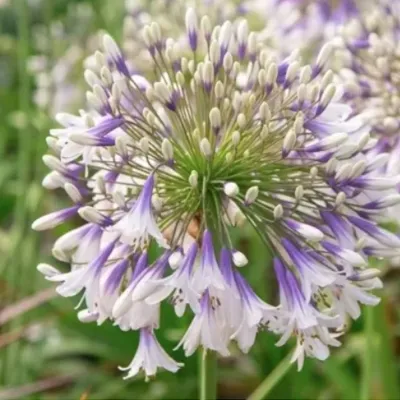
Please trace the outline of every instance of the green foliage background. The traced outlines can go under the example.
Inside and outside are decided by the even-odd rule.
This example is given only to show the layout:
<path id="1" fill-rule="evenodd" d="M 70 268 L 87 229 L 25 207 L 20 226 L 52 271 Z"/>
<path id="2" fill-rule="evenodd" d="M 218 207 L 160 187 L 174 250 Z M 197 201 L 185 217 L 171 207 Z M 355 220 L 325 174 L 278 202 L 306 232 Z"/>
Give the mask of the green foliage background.
<path id="1" fill-rule="evenodd" d="M 181 351 L 172 351 L 188 324 L 190 317 L 174 318 L 170 307 L 164 307 L 158 337 L 167 350 L 178 360 L 185 361 L 185 367 L 175 375 L 161 372 L 156 379 L 146 383 L 141 376 L 125 382 L 117 366 L 128 364 L 136 351 L 137 337 L 135 332 L 123 333 L 108 323 L 101 326 L 80 323 L 73 308 L 79 300 L 55 298 L 51 288 L 36 271 L 38 261 L 51 263 L 50 250 L 52 240 L 67 228 L 60 228 L 51 233 L 37 234 L 30 230 L 31 222 L 40 215 L 63 206 L 63 196 L 43 190 L 40 183 L 46 172 L 40 157 L 46 152 L 45 136 L 54 123 L 43 110 L 38 109 L 31 100 L 35 82 L 27 71 L 27 60 L 35 53 L 34 28 L 41 24 L 46 30 L 57 20 L 71 19 L 70 8 L 79 0 L 10 0 L 6 5 L 0 6 L 0 399 L 188 399 L 196 397 L 198 361 L 196 357 L 185 360 Z M 233 349 L 231 358 L 219 360 L 218 391 L 219 398 L 246 398 L 265 378 L 268 389 L 267 399 L 399 399 L 400 303 L 399 271 L 382 266 L 385 271 L 385 286 L 382 303 L 376 308 L 365 310 L 361 320 L 349 325 L 349 332 L 343 339 L 343 345 L 324 363 L 308 360 L 300 373 L 281 362 L 291 350 L 292 343 L 278 349 L 274 344 L 277 338 L 261 333 L 256 344 L 248 355 L 243 355 Z M 275 302 L 276 294 L 267 251 L 251 232 L 246 230 L 235 237 L 238 247 L 246 250 L 251 260 L 245 272 L 258 293 L 270 302 Z M 92 5 L 95 13 L 88 30 L 106 29 L 117 37 L 121 35 L 123 0 L 85 0 Z M 53 48 L 47 49 L 49 58 L 56 58 L 57 46 L 56 42 Z"/>

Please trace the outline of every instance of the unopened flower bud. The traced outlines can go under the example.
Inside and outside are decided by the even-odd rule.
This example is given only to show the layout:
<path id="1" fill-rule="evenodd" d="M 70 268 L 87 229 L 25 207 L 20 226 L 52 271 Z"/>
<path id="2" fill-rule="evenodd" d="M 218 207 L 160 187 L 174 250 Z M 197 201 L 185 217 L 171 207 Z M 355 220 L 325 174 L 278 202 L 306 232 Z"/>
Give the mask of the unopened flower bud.
<path id="1" fill-rule="evenodd" d="M 198 172 L 194 170 L 193 170 L 190 175 L 189 178 L 189 182 L 192 187 L 195 188 L 198 186 Z"/>
<path id="2" fill-rule="evenodd" d="M 166 161 L 174 159 L 173 158 L 173 147 L 170 141 L 166 138 L 165 138 L 162 143 L 162 152 L 163 156 Z"/>
<path id="3" fill-rule="evenodd" d="M 207 138 L 203 138 L 200 143 L 200 149 L 204 156 L 208 158 L 209 157 L 212 155 L 212 151 L 210 143 Z"/>
<path id="4" fill-rule="evenodd" d="M 139 147 L 141 151 L 145 154 L 147 154 L 149 151 L 150 146 L 149 143 L 149 139 L 146 137 L 142 137 L 139 142 Z"/>
<path id="5" fill-rule="evenodd" d="M 224 193 L 229 197 L 233 197 L 237 196 L 239 192 L 239 188 L 237 184 L 233 182 L 228 182 L 224 184 Z"/>
<path id="6" fill-rule="evenodd" d="M 283 208 L 281 204 L 278 204 L 274 209 L 273 213 L 275 221 L 276 220 L 280 220 L 278 219 L 282 218 L 284 212 Z"/>
<path id="7" fill-rule="evenodd" d="M 181 264 L 182 260 L 182 252 L 180 251 L 174 251 L 176 252 L 172 253 L 168 260 L 170 267 L 174 270 L 178 268 Z"/>
<path id="8" fill-rule="evenodd" d="M 210 122 L 212 127 L 214 131 L 218 131 L 220 129 L 221 125 L 221 114 L 219 109 L 215 107 L 210 111 L 209 118 Z"/>
<path id="9" fill-rule="evenodd" d="M 242 267 L 248 264 L 248 260 L 247 258 L 242 252 L 238 251 L 234 251 L 232 255 L 232 260 L 235 266 L 240 267 Z"/>
<path id="10" fill-rule="evenodd" d="M 245 201 L 247 205 L 249 205 L 253 203 L 257 198 L 259 193 L 259 189 L 258 186 L 251 186 L 247 191 L 245 197 Z"/>
<path id="11" fill-rule="evenodd" d="M 235 148 L 239 143 L 240 141 L 240 132 L 238 131 L 234 131 L 232 134 L 232 143 Z"/>

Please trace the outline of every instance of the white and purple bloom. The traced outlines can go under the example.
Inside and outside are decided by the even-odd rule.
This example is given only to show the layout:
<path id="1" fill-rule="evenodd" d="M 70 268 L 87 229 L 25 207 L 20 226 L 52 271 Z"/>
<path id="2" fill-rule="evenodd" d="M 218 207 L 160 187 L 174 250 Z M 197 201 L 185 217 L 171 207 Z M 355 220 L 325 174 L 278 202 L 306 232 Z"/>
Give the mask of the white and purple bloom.
<path id="1" fill-rule="evenodd" d="M 328 288 L 328 292 L 332 295 L 334 308 L 342 319 L 342 323 L 345 323 L 345 319 L 348 314 L 354 320 L 359 318 L 361 314 L 360 304 L 375 306 L 380 302 L 380 298 L 368 292 L 373 290 L 382 288 L 382 282 L 377 276 L 367 277 L 363 277 L 362 273 L 359 274 L 355 274 L 347 278 L 343 277 L 338 277 L 337 281 Z M 380 271 L 371 271 L 375 274 Z"/>
<path id="2" fill-rule="evenodd" d="M 196 314 L 187 331 L 178 345 L 178 347 L 182 346 L 186 356 L 190 356 L 196 351 L 199 346 L 209 350 L 213 350 L 224 356 L 228 356 L 230 353 L 228 349 L 228 344 L 229 338 L 225 329 L 221 315 L 221 305 L 218 298 L 210 294 L 210 293 L 207 289 L 203 295 L 200 304 L 200 311 Z"/>
<path id="3" fill-rule="evenodd" d="M 359 187 L 370 190 L 368 198 L 370 210 L 369 214 L 373 213 L 375 208 L 380 206 L 381 197 L 392 197 L 398 195 L 400 188 L 400 172 L 398 160 L 398 153 L 400 144 L 399 135 L 400 121 L 399 117 L 400 81 L 397 68 L 399 57 L 397 49 L 399 38 L 400 10 L 397 2 L 381 1 L 369 12 L 361 13 L 357 19 L 345 25 L 341 33 L 335 40 L 338 63 L 337 72 L 338 77 L 344 84 L 347 103 L 359 114 L 365 126 L 369 128 L 375 143 L 365 154 L 366 162 L 375 165 L 378 161 L 380 165 L 378 176 L 374 174 L 375 167 L 367 177 L 363 176 L 358 179 Z M 386 219 L 397 223 L 392 216 L 399 214 L 398 204 L 395 200 L 392 204 L 388 203 Z M 383 220 L 383 213 L 379 212 L 378 217 Z"/>
<path id="4" fill-rule="evenodd" d="M 212 288 L 220 290 L 224 290 L 225 285 L 223 276 L 215 256 L 212 240 L 212 235 L 207 229 L 204 233 L 202 240 L 202 247 L 200 264 L 194 273 L 192 280 L 192 287 L 200 293 L 207 289 Z"/>
<path id="5" fill-rule="evenodd" d="M 262 28 L 259 34 L 269 45 L 281 55 L 287 55 L 294 51 L 302 51 L 303 55 L 308 58 L 320 49 L 322 45 L 334 37 L 343 25 L 359 15 L 362 10 L 370 10 L 375 2 L 368 0 L 339 0 L 334 2 L 327 0 L 244 0 L 242 7 L 244 14 L 260 22 Z"/>
<path id="6" fill-rule="evenodd" d="M 164 275 L 170 254 L 169 252 L 164 253 L 153 265 L 148 266 L 148 256 L 145 251 L 138 259 L 128 287 L 124 290 L 114 304 L 112 314 L 116 324 L 120 326 L 122 330 L 135 330 L 145 326 L 158 327 L 159 323 L 159 304 L 148 304 L 145 300 L 158 286 L 156 282 Z"/>
<path id="7" fill-rule="evenodd" d="M 281 326 L 275 330 L 283 335 L 276 345 L 280 346 L 287 342 L 291 335 L 297 336 L 297 347 L 292 358 L 292 362 L 297 360 L 299 369 L 301 369 L 304 359 L 304 353 L 312 356 L 321 360 L 327 359 L 329 352 L 328 345 L 337 346 L 341 344 L 335 340 L 336 332 L 332 334 L 328 328 L 340 328 L 340 320 L 336 315 L 332 316 L 321 313 L 312 302 L 306 299 L 296 278 L 292 272 L 286 268 L 279 259 L 274 259 L 274 265 L 278 280 L 281 305 L 280 322 Z M 319 335 L 320 331 L 324 335 Z"/>
<path id="8" fill-rule="evenodd" d="M 246 280 L 239 272 L 235 271 L 234 274 L 238 292 L 238 298 L 240 299 L 239 308 L 237 311 L 241 318 L 235 332 L 234 331 L 230 338 L 236 340 L 241 350 L 246 353 L 251 349 L 255 341 L 256 335 L 259 329 L 275 312 L 276 308 L 266 303 L 256 295 Z"/>
<path id="9" fill-rule="evenodd" d="M 45 215 L 36 220 L 32 225 L 32 229 L 39 231 L 51 229 L 65 222 L 75 216 L 76 216 L 80 207 L 79 204 L 71 207 Z"/>
<path id="10" fill-rule="evenodd" d="M 100 276 L 103 269 L 116 244 L 116 240 L 112 241 L 103 249 L 98 248 L 99 254 L 86 265 L 82 265 L 76 253 L 73 258 L 75 268 L 69 272 L 50 276 L 46 278 L 51 281 L 62 282 L 56 289 L 59 294 L 66 297 L 74 296 L 84 289 L 85 289 L 85 300 L 87 306 L 91 312 L 97 307 L 96 302 L 99 295 L 99 288 Z M 91 237 L 92 240 L 100 240 L 100 236 L 97 239 Z M 93 235 L 98 235 L 100 234 L 95 231 Z"/>
<path id="11" fill-rule="evenodd" d="M 128 274 L 128 269 L 130 264 L 129 257 L 127 257 L 103 270 L 102 276 L 100 277 L 99 288 L 98 309 L 99 317 L 97 321 L 99 325 L 105 320 L 112 317 L 112 311 L 114 306 L 120 295 L 125 276 Z M 119 253 L 124 255 L 126 249 L 122 245 Z"/>
<path id="12" fill-rule="evenodd" d="M 158 243 L 164 247 L 168 247 L 168 246 L 162 233 L 159 229 L 155 221 L 152 209 L 152 194 L 154 186 L 154 176 L 152 173 L 147 179 L 143 186 L 142 192 L 128 213 L 115 225 L 113 229 L 121 234 L 121 242 L 135 246 L 133 248 L 142 247 L 149 242 L 149 236 L 150 236 L 156 239 Z"/>
<path id="13" fill-rule="evenodd" d="M 375 305 L 377 301 L 371 291 L 381 283 L 367 267 L 367 257 L 389 257 L 400 252 L 400 239 L 379 225 L 385 215 L 385 207 L 398 202 L 390 193 L 381 199 L 371 198 L 371 192 L 396 190 L 397 179 L 381 179 L 386 158 L 370 153 L 376 143 L 340 91 L 327 67 L 333 45 L 323 46 L 314 63 L 305 66 L 296 52 L 281 61 L 269 56 L 269 49 L 262 38 L 249 31 L 247 23 L 225 21 L 216 27 L 207 15 L 200 21 L 191 8 L 186 15 L 186 31 L 177 40 L 165 39 L 157 22 L 143 28 L 144 41 L 148 53 L 150 80 L 129 74 L 130 61 L 108 35 L 104 40 L 104 53 L 96 53 L 96 67 L 85 73 L 92 84 L 88 97 L 92 107 L 100 117 L 80 132 L 68 132 L 68 141 L 47 140 L 55 155 L 43 157 L 52 172 L 45 182 L 48 188 L 63 188 L 75 205 L 33 223 L 36 230 L 52 228 L 72 216 L 80 217 L 87 223 L 56 240 L 53 251 L 56 258 L 71 265 L 71 271 L 63 275 L 41 264 L 40 270 L 51 280 L 63 282 L 58 289 L 61 295 L 69 296 L 85 290 L 86 309 L 79 311 L 79 318 L 86 322 L 110 319 L 123 330 L 140 330 L 140 348 L 129 369 L 129 378 L 142 369 L 152 376 L 159 365 L 176 372 L 177 366 L 160 350 L 152 331 L 159 327 L 161 303 L 170 299 L 178 317 L 185 312 L 195 314 L 180 343 L 188 357 L 201 347 L 228 357 L 233 340 L 244 353 L 253 347 L 257 332 L 267 330 L 282 337 L 277 344 L 282 345 L 293 335 L 298 339 L 294 357 L 301 366 L 306 355 L 323 360 L 329 355 L 329 346 L 339 346 L 337 338 L 346 315 L 359 317 L 359 304 Z M 272 306 L 259 297 L 238 268 L 254 268 L 252 259 L 233 245 L 232 231 L 246 224 L 257 233 L 274 258 L 276 281 L 280 290 L 280 304 Z M 61 155 L 70 140 L 85 148 L 68 160 Z M 92 157 L 84 155 L 87 147 Z M 219 261 L 215 254 L 221 250 Z"/>
<path id="14" fill-rule="evenodd" d="M 192 286 L 192 276 L 198 251 L 198 247 L 196 243 L 193 243 L 187 251 L 179 266 L 178 266 L 173 274 L 157 281 L 156 280 L 157 286 L 150 295 L 146 299 L 147 304 L 156 304 L 167 298 L 172 294 L 171 302 L 174 306 L 176 314 L 181 317 L 184 313 L 188 303 L 191 309 L 197 313 L 200 309 L 199 300 L 200 294 L 196 292 Z"/>
<path id="15" fill-rule="evenodd" d="M 150 328 L 141 328 L 140 331 L 139 345 L 136 353 L 131 363 L 125 368 L 120 367 L 120 370 L 128 372 L 124 379 L 128 379 L 136 375 L 141 369 L 145 373 L 146 379 L 152 376 L 156 375 L 157 369 L 162 368 L 171 372 L 176 372 L 184 365 L 175 361 L 166 353 L 157 340 L 152 329 Z"/>

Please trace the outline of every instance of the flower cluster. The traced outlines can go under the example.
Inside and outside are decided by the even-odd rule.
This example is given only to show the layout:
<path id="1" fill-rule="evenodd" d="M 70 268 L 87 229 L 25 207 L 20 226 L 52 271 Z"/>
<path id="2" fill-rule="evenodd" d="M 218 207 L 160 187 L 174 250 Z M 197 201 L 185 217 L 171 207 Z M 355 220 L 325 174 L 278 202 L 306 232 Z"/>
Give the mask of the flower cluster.
<path id="1" fill-rule="evenodd" d="M 342 90 L 332 82 L 333 74 L 326 67 L 333 50 L 330 44 L 324 46 L 313 64 L 302 66 L 296 51 L 282 61 L 276 59 L 243 19 L 235 25 L 228 21 L 213 27 L 208 16 L 199 18 L 191 7 L 187 12 L 185 40 L 165 39 L 158 23 L 152 23 L 143 29 L 143 38 L 151 58 L 152 80 L 130 72 L 125 56 L 112 38 L 105 34 L 103 50 L 95 53 L 96 66 L 84 73 L 91 88 L 86 97 L 91 107 L 79 115 L 60 114 L 57 118 L 62 127 L 51 131 L 47 141 L 52 153 L 42 158 L 51 171 L 44 179 L 44 186 L 50 189 L 63 188 L 74 205 L 39 218 L 33 224 L 33 230 L 51 229 L 75 216 L 80 216 L 86 224 L 61 236 L 54 244 L 53 253 L 56 259 L 71 265 L 71 272 L 63 273 L 47 264 L 40 264 L 38 268 L 48 280 L 58 283 L 57 292 L 64 297 L 83 293 L 82 303 L 86 307 L 77 314 L 81 321 L 101 323 L 108 319 L 124 330 L 140 330 L 139 350 L 127 369 L 129 378 L 143 369 L 147 377 L 153 375 L 159 367 L 175 372 L 181 365 L 170 358 L 157 342 L 155 332 L 159 326 L 161 302 L 169 298 L 177 315 L 193 313 L 193 320 L 179 344 L 188 357 L 200 346 L 227 356 L 233 341 L 246 353 L 251 348 L 259 331 L 270 331 L 280 336 L 279 346 L 295 336 L 297 345 L 293 358 L 301 368 L 305 355 L 322 360 L 329 356 L 329 346 L 339 346 L 338 337 L 343 331 L 347 316 L 358 318 L 361 304 L 375 305 L 380 300 L 369 292 L 381 286 L 377 270 L 367 268 L 367 255 L 384 256 L 398 252 L 400 239 L 377 225 L 387 202 L 399 202 L 400 196 L 370 202 L 368 193 L 394 187 L 395 181 L 378 176 L 379 162 L 365 157 L 364 152 L 375 145 L 367 130 L 353 138 L 352 132 L 363 130 L 362 119 L 352 115 L 352 108 L 341 102 Z M 233 246 L 231 232 L 244 224 L 252 226 L 272 255 L 280 302 L 277 306 L 268 304 L 253 291 L 239 267 L 252 268 L 246 256 Z M 150 247 L 159 248 L 159 257 L 151 256 Z"/>
<path id="2" fill-rule="evenodd" d="M 400 148 L 400 84 L 399 66 L 400 62 L 400 49 L 399 45 L 400 31 L 400 11 L 399 4 L 395 2 L 382 3 L 379 7 L 375 7 L 372 13 L 365 14 L 362 18 L 354 20 L 343 28 L 342 35 L 336 39 L 338 60 L 338 75 L 346 85 L 346 100 L 371 128 L 371 133 L 377 140 L 377 144 L 368 154 L 371 159 L 382 158 L 382 173 L 390 177 L 398 176 L 400 169 L 398 161 L 398 152 Z"/>
<path id="3" fill-rule="evenodd" d="M 239 16 L 246 16 L 251 29 L 259 32 L 259 40 L 280 58 L 288 55 L 294 50 L 298 50 L 308 59 L 315 54 L 326 40 L 331 38 L 341 25 L 359 12 L 360 6 L 355 0 L 341 0 L 335 7 L 325 0 L 312 1 L 304 0 L 299 1 L 287 0 L 248 0 L 241 1 L 229 0 L 192 0 L 199 14 L 208 13 L 212 23 L 221 23 L 228 19 L 237 22 Z M 49 27 L 38 27 L 36 34 L 37 54 L 30 58 L 28 68 L 33 74 L 35 81 L 34 102 L 53 116 L 62 111 L 71 111 L 85 105 L 84 90 L 84 80 L 80 72 L 82 65 L 93 67 L 95 61 L 91 53 L 99 47 L 101 32 L 92 33 L 91 22 L 94 18 L 94 11 L 87 3 L 70 7 L 64 22 L 59 20 Z M 130 72 L 151 73 L 148 68 L 151 63 L 151 59 L 142 36 L 143 30 L 150 20 L 157 22 L 167 36 L 180 36 L 184 40 L 183 26 L 185 21 L 181 10 L 187 6 L 187 0 L 168 1 L 164 0 L 152 1 L 126 0 L 125 5 L 125 13 L 121 46 L 127 58 L 127 66 Z M 363 1 L 363 9 L 370 1 Z"/>
<path id="4" fill-rule="evenodd" d="M 188 8 L 189 4 L 196 8 L 196 12 L 200 15 L 207 14 L 212 24 L 224 22 L 226 20 L 232 20 L 236 21 L 238 16 L 249 13 L 248 8 L 244 6 L 244 2 L 236 0 L 176 0 L 172 1 L 166 0 L 158 0 L 149 2 L 145 0 L 126 0 L 126 15 L 124 19 L 123 30 L 123 36 L 121 48 L 124 52 L 128 64 L 133 70 L 148 74 L 150 65 L 152 65 L 151 56 L 148 51 L 143 35 L 143 31 L 150 22 L 156 22 L 163 31 L 163 35 L 175 37 L 184 41 L 185 39 L 185 33 L 183 28 L 185 25 L 185 14 L 181 11 Z M 251 8 L 255 5 L 251 4 Z"/>
<path id="5" fill-rule="evenodd" d="M 142 41 L 138 35 L 142 30 L 149 20 L 155 20 L 167 34 L 183 34 L 181 27 L 184 23 L 181 10 L 191 3 L 196 9 L 199 14 L 207 13 L 213 23 L 222 23 L 227 19 L 232 20 L 235 25 L 238 21 L 238 17 L 245 16 L 251 29 L 258 32 L 260 40 L 280 57 L 289 55 L 293 50 L 299 51 L 308 59 L 318 51 L 326 40 L 331 39 L 343 24 L 359 14 L 361 10 L 368 9 L 372 2 L 368 0 L 361 1 L 353 0 L 341 0 L 334 3 L 328 0 L 228 0 L 194 0 L 190 2 L 180 0 L 170 1 L 162 0 L 151 2 L 127 0 L 126 4 L 127 14 L 124 23 L 124 38 L 122 46 L 125 53 L 135 59 L 135 68 L 147 69 L 148 63 L 148 55 Z"/>
<path id="6" fill-rule="evenodd" d="M 361 10 L 369 9 L 373 3 L 369 0 L 340 0 L 336 1 L 322 0 L 248 0 L 242 2 L 241 10 L 254 21 L 253 25 L 260 27 L 260 33 L 265 42 L 280 55 L 286 55 L 295 50 L 299 50 L 306 59 L 311 59 L 324 43 L 332 38 L 340 29 L 342 25 L 354 17 L 358 16 Z"/>

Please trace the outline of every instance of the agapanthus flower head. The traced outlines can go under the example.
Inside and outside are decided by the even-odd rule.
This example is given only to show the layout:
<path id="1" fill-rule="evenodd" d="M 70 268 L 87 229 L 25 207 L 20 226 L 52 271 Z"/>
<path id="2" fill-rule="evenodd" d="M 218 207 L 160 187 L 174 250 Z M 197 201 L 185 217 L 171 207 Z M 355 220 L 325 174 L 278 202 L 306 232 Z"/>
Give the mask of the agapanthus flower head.
<path id="1" fill-rule="evenodd" d="M 47 266 L 39 269 L 49 280 L 62 281 L 59 291 L 62 295 L 83 294 L 87 309 L 81 319 L 103 321 L 107 317 L 123 329 L 141 330 L 141 338 L 138 353 L 129 367 L 131 377 L 142 368 L 151 376 L 159 366 L 174 371 L 180 366 L 168 359 L 156 341 L 153 332 L 159 326 L 160 303 L 169 298 L 179 317 L 186 311 L 194 314 L 193 321 L 180 343 L 188 357 L 200 346 L 227 356 L 233 341 L 245 352 L 250 350 L 259 331 L 268 330 L 281 335 L 280 345 L 291 336 L 296 336 L 298 345 L 294 358 L 301 361 L 305 355 L 325 359 L 329 353 L 329 346 L 335 346 L 346 314 L 356 319 L 358 303 L 376 304 L 376 299 L 366 292 L 380 285 L 376 271 L 366 268 L 367 254 L 383 255 L 399 251 L 400 239 L 378 226 L 381 208 L 366 201 L 366 193 L 383 188 L 374 161 L 364 157 L 364 150 L 371 145 L 368 132 L 353 141 L 350 134 L 361 127 L 361 122 L 341 100 L 342 92 L 332 81 L 332 72 L 325 71 L 332 49 L 330 44 L 324 45 L 314 64 L 303 66 L 295 52 L 280 63 L 248 28 L 246 19 L 234 26 L 229 20 L 212 28 L 206 15 L 199 19 L 193 8 L 186 13 L 186 40 L 164 39 L 160 26 L 154 22 L 143 30 L 152 63 L 153 77 L 149 80 L 129 72 L 126 57 L 111 37 L 105 35 L 103 52 L 97 52 L 97 69 L 109 69 L 110 81 L 95 81 L 88 95 L 92 108 L 78 117 L 91 123 L 63 130 L 64 141 L 49 140 L 54 155 L 45 157 L 46 165 L 53 170 L 45 181 L 50 188 L 64 188 L 73 202 L 73 206 L 41 218 L 32 225 L 37 230 L 52 228 L 71 217 L 79 216 L 87 223 L 56 240 L 53 251 L 55 257 L 72 265 L 71 273 L 62 274 Z M 245 223 L 251 226 L 274 257 L 281 304 L 275 306 L 265 303 L 247 282 L 239 268 L 252 268 L 251 261 L 232 244 L 231 230 Z M 80 154 L 73 158 L 62 158 L 63 149 L 72 143 L 80 145 Z M 151 260 L 148 250 L 153 244 L 159 247 L 160 257 Z"/>
<path id="2" fill-rule="evenodd" d="M 369 8 L 374 2 L 367 0 L 341 0 L 335 1 L 322 0 L 244 0 L 240 9 L 254 21 L 254 25 L 260 28 L 261 37 L 280 55 L 288 54 L 294 50 L 301 51 L 302 55 L 308 59 L 315 54 L 327 40 L 331 39 L 340 29 L 342 25 L 358 15 L 361 11 Z"/>
<path id="3" fill-rule="evenodd" d="M 133 69 L 144 72 L 151 72 L 148 68 L 151 63 L 151 55 L 148 50 L 147 46 L 147 37 L 143 33 L 151 22 L 157 23 L 161 28 L 164 36 L 170 36 L 175 37 L 182 42 L 186 40 L 184 33 L 184 27 L 193 22 L 190 14 L 186 14 L 181 11 L 190 7 L 194 7 L 199 15 L 207 14 L 208 20 L 198 21 L 206 31 L 205 35 L 211 34 L 212 23 L 218 23 L 230 19 L 234 20 L 245 12 L 242 1 L 232 0 L 158 0 L 149 2 L 145 0 L 126 0 L 125 5 L 126 11 L 126 15 L 124 19 L 122 48 L 127 56 Z M 197 36 L 193 30 L 192 33 L 188 32 L 189 45 L 196 46 Z"/>
<path id="4" fill-rule="evenodd" d="M 355 19 L 345 25 L 340 36 L 336 37 L 337 53 L 337 67 L 339 76 L 345 84 L 345 94 L 347 101 L 353 108 L 355 112 L 359 112 L 365 124 L 370 127 L 371 133 L 378 143 L 369 152 L 369 157 L 379 161 L 383 172 L 388 177 L 397 177 L 400 172 L 398 160 L 398 154 L 400 147 L 400 77 L 398 73 L 398 65 L 400 61 L 399 51 L 400 25 L 400 9 L 398 3 L 382 1 L 374 7 L 372 11 L 361 15 L 359 19 Z M 392 216 L 397 215 L 398 207 L 394 212 L 392 207 L 398 204 L 397 195 L 397 190 L 392 193 L 391 201 L 386 202 L 379 198 L 372 197 L 371 206 L 385 207 L 393 211 Z M 385 194 L 390 195 L 390 191 Z"/>

